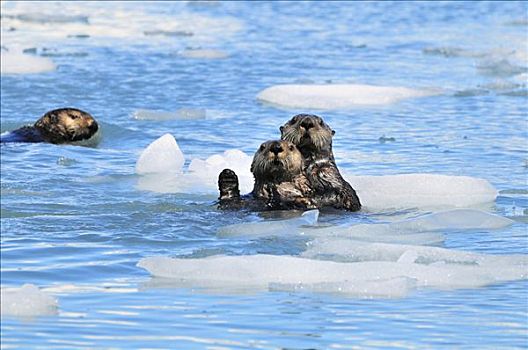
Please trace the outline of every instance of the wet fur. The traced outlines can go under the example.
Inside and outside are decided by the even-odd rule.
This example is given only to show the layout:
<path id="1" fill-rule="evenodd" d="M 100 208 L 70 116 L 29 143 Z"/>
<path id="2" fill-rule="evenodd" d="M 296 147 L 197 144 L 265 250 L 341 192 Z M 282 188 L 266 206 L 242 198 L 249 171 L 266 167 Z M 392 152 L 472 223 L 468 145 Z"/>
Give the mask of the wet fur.
<path id="1" fill-rule="evenodd" d="M 315 208 L 312 198 L 313 191 L 303 171 L 304 167 L 304 159 L 296 146 L 287 141 L 267 141 L 261 145 L 254 156 L 251 169 L 255 179 L 255 183 L 252 192 L 244 196 L 240 196 L 237 176 L 231 169 L 225 169 L 220 173 L 218 182 L 220 191 L 219 208 L 224 209 L 247 209 L 255 211 L 295 209 L 310 209 Z"/>
<path id="2" fill-rule="evenodd" d="M 99 131 L 99 126 L 93 117 L 89 114 L 83 111 L 72 108 L 62 108 L 47 112 L 44 116 L 37 120 L 33 126 L 25 126 L 2 135 L 1 142 L 46 142 L 56 144 L 75 143 L 85 141 L 90 139 Z"/>
<path id="3" fill-rule="evenodd" d="M 289 141 L 296 145 L 299 149 L 303 156 L 305 164 L 304 172 L 308 180 L 310 185 L 315 191 L 314 201 L 318 207 L 330 206 L 339 209 L 343 209 L 351 211 L 358 211 L 361 207 L 360 201 L 354 189 L 342 177 L 337 167 L 332 150 L 332 138 L 335 133 L 319 116 L 308 114 L 300 114 L 295 116 L 280 128 L 282 139 Z"/>

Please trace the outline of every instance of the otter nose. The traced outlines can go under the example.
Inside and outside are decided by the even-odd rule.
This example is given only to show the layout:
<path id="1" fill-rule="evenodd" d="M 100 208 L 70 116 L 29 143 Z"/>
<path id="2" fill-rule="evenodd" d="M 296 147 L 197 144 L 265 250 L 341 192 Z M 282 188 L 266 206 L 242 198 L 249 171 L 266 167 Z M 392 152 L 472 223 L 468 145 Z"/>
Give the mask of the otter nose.
<path id="1" fill-rule="evenodd" d="M 276 155 L 281 152 L 283 151 L 283 149 L 279 142 L 275 143 L 270 147 L 271 152 L 272 152 Z"/>
<path id="2" fill-rule="evenodd" d="M 305 128 L 307 130 L 315 126 L 315 125 L 314 121 L 310 118 L 306 118 L 301 122 L 301 126 Z"/>

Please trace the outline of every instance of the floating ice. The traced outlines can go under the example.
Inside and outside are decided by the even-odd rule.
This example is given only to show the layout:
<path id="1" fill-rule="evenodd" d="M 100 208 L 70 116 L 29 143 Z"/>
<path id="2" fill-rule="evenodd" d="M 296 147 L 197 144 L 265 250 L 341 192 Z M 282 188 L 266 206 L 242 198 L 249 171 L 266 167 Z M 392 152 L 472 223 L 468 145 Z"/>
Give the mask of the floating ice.
<path id="1" fill-rule="evenodd" d="M 173 112 L 161 111 L 148 110 L 144 109 L 137 110 L 132 113 L 132 118 L 138 120 L 152 120 L 156 121 L 175 120 L 187 120 L 206 119 L 206 109 L 182 108 Z"/>
<path id="2" fill-rule="evenodd" d="M 355 240 L 330 238 L 320 238 L 308 243 L 309 249 L 302 253 L 302 257 L 313 258 L 344 262 L 385 261 L 413 263 L 426 264 L 426 265 L 442 263 L 447 264 L 472 265 L 479 266 L 496 264 L 500 265 L 515 264 L 519 264 L 528 265 L 528 256 L 522 255 L 513 255 L 509 256 L 480 254 L 476 253 L 430 246 L 364 242 Z"/>
<path id="3" fill-rule="evenodd" d="M 344 177 L 356 191 L 365 210 L 377 210 L 387 208 L 402 208 L 469 207 L 481 204 L 494 202 L 497 196 L 497 191 L 487 180 L 464 176 L 453 176 L 430 174 L 413 174 L 378 176 L 349 176 L 344 172 Z"/>
<path id="4" fill-rule="evenodd" d="M 361 224 L 346 226 L 324 226 L 320 227 L 314 226 L 317 222 L 317 216 L 309 216 L 309 221 L 304 221 L 300 218 L 274 221 L 266 221 L 254 223 L 246 223 L 221 227 L 218 231 L 218 236 L 229 237 L 253 237 L 297 235 L 304 235 L 308 237 L 344 237 L 355 240 L 373 242 L 402 243 L 424 245 L 432 245 L 444 242 L 444 235 L 432 231 L 483 229 L 497 229 L 511 225 L 514 221 L 506 218 L 479 210 L 467 209 L 455 209 L 426 215 L 419 217 L 390 223 L 376 224 Z M 302 214 L 308 215 L 312 211 Z"/>
<path id="5" fill-rule="evenodd" d="M 1 292 L 1 315 L 23 316 L 27 317 L 49 315 L 57 314 L 58 301 L 53 297 L 44 292 L 40 291 L 39 288 L 31 284 L 26 284 L 19 288 L 6 288 L 2 287 Z"/>
<path id="6" fill-rule="evenodd" d="M 141 154 L 136 164 L 136 174 L 161 173 L 177 173 L 181 172 L 184 162 L 184 157 L 176 141 L 173 136 L 169 134 L 165 134 L 149 145 Z"/>
<path id="7" fill-rule="evenodd" d="M 179 9 L 170 13 L 164 13 L 148 11 L 145 7 L 132 3 L 122 2 L 102 2 L 97 4 L 88 2 L 42 2 L 37 5 L 27 2 L 10 2 L 2 1 L 2 28 L 17 28 L 12 31 L 2 31 L 2 44 L 9 47 L 15 43 L 24 47 L 34 47 L 38 45 L 56 45 L 78 34 L 88 38 L 91 44 L 100 45 L 116 44 L 118 39 L 120 45 L 141 43 L 149 46 L 162 45 L 173 51 L 191 44 L 196 46 L 212 42 L 220 42 L 226 37 L 241 30 L 243 22 L 237 18 L 225 16 L 209 16 L 189 10 L 182 2 Z"/>
<path id="8" fill-rule="evenodd" d="M 346 263 L 316 260 L 289 256 L 253 255 L 249 256 L 215 256 L 197 259 L 176 259 L 165 257 L 154 257 L 141 259 L 137 266 L 145 269 L 154 276 L 174 279 L 185 285 L 208 288 L 223 288 L 242 287 L 250 289 L 275 289 L 279 286 L 300 287 L 321 292 L 339 293 L 341 288 L 355 285 L 360 288 L 354 288 L 353 294 L 370 297 L 382 294 L 391 295 L 391 290 L 372 292 L 373 281 L 379 282 L 379 287 L 393 288 L 389 280 L 404 278 L 416 281 L 416 287 L 429 287 L 446 289 L 479 287 L 503 281 L 510 281 L 528 278 L 527 262 L 524 257 L 511 257 L 506 261 L 472 265 L 436 263 L 428 265 L 402 261 L 398 262 L 377 261 Z M 365 288 L 365 292 L 361 293 L 360 285 L 368 285 L 372 288 Z M 395 288 L 402 291 L 401 284 Z"/>
<path id="9" fill-rule="evenodd" d="M 319 211 L 317 210 L 311 210 L 303 213 L 300 217 L 282 220 L 269 220 L 258 222 L 239 224 L 222 227 L 218 230 L 218 236 L 249 236 L 253 237 L 275 235 L 285 234 L 289 233 L 302 231 L 301 226 L 308 225 L 315 225 L 317 222 Z"/>
<path id="10" fill-rule="evenodd" d="M 0 55 L 0 70 L 2 75 L 7 74 L 32 74 L 48 72 L 56 70 L 56 66 L 52 60 L 48 58 L 29 55 L 9 51 L 7 52 L 2 51 Z"/>
<path id="11" fill-rule="evenodd" d="M 279 85 L 273 86 L 264 90 L 257 95 L 257 99 L 270 103 L 290 108 L 327 109 L 332 109 L 349 108 L 360 105 L 384 105 L 394 103 L 403 99 L 428 96 L 435 94 L 433 91 L 425 90 L 419 90 L 402 87 L 389 87 L 353 84 L 305 85 L 292 85 Z"/>

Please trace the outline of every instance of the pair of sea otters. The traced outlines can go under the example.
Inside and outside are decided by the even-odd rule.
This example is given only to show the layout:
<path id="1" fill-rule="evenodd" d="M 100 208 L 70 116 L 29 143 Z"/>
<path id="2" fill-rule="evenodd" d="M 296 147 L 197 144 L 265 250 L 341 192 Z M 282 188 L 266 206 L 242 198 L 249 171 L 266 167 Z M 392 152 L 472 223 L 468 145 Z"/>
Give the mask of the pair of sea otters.
<path id="1" fill-rule="evenodd" d="M 332 139 L 335 133 L 324 121 L 321 117 L 310 114 L 299 114 L 280 127 L 281 139 L 264 142 L 256 152 L 250 168 L 255 180 L 253 191 L 244 196 L 240 196 L 238 178 L 234 171 L 225 168 L 219 175 L 218 184 L 220 192 L 219 201 L 219 209 L 247 209 L 257 211 L 299 209 L 303 210 L 328 207 L 353 211 L 358 211 L 361 207 L 360 201 L 355 191 L 348 182 L 343 179 L 337 167 L 332 150 Z"/>

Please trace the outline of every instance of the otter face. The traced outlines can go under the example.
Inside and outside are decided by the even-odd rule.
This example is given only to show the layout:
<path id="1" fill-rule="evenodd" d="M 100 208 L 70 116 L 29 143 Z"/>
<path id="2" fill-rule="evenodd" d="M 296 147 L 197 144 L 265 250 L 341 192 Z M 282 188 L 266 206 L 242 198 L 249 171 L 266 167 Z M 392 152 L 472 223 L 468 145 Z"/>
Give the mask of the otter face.
<path id="1" fill-rule="evenodd" d="M 282 140 L 266 141 L 262 144 L 255 154 L 251 167 L 251 171 L 254 175 L 255 179 L 265 180 L 277 182 L 288 181 L 302 172 L 304 165 L 303 156 L 295 145 L 288 141 Z"/>
<path id="2" fill-rule="evenodd" d="M 323 120 L 321 117 L 309 114 L 298 114 L 289 121 L 280 127 L 281 134 L 281 138 L 291 142 L 301 149 L 308 148 L 315 148 L 315 150 L 327 150 L 331 148 L 332 138 L 335 133 Z"/>
<path id="3" fill-rule="evenodd" d="M 36 122 L 34 126 L 42 133 L 45 139 L 52 143 L 66 143 L 86 140 L 95 135 L 99 128 L 97 123 L 91 115 L 81 110 L 70 108 L 65 108 L 61 109 L 58 109 L 48 112 Z"/>

